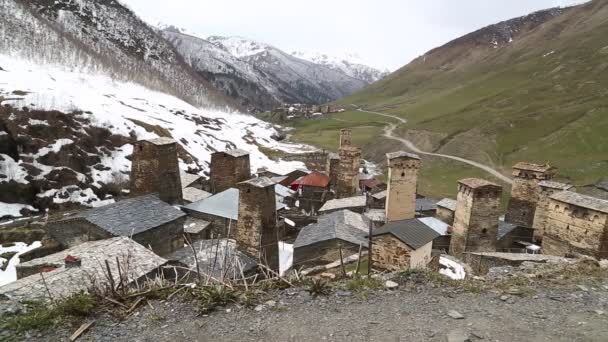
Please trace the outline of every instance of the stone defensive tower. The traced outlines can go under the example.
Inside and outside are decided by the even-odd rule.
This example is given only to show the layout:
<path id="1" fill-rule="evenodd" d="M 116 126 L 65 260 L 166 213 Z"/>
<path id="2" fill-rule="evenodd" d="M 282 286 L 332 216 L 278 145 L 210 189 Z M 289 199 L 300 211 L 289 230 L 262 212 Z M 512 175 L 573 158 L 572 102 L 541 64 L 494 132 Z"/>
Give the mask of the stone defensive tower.
<path id="1" fill-rule="evenodd" d="M 513 166 L 513 181 L 509 203 L 505 220 L 507 222 L 526 227 L 532 227 L 536 209 L 539 198 L 539 189 L 538 184 L 542 181 L 552 179 L 556 170 L 548 165 L 540 165 L 524 162 L 520 162 Z"/>
<path id="2" fill-rule="evenodd" d="M 240 250 L 249 255 L 266 264 L 274 270 L 279 270 L 279 265 L 278 242 L 280 237 L 277 227 L 275 188 L 275 183 L 267 177 L 260 177 L 236 184 L 239 191 L 239 203 L 238 220 L 236 234 L 237 245 Z"/>
<path id="3" fill-rule="evenodd" d="M 163 137 L 154 139 L 138 141 L 134 145 L 132 157 L 132 163 L 130 185 L 130 192 L 131 196 L 137 196 L 149 193 L 158 193 L 161 200 L 171 204 L 182 204 L 183 198 L 177 152 L 177 143 L 172 139 Z"/>
<path id="4" fill-rule="evenodd" d="M 385 209 L 387 223 L 388 222 L 396 221 L 415 218 L 416 204 L 417 177 L 421 162 L 419 156 L 415 154 L 400 151 L 387 154 L 388 178 L 388 184 Z"/>
<path id="5" fill-rule="evenodd" d="M 535 212 L 533 224 L 534 232 L 534 239 L 537 243 L 542 241 L 544 235 L 547 229 L 547 223 L 550 211 L 554 209 L 549 206 L 551 202 L 550 197 L 555 193 L 572 189 L 572 185 L 551 181 L 541 181 L 539 184 L 539 193 L 537 206 Z"/>
<path id="6" fill-rule="evenodd" d="M 344 128 L 340 130 L 340 142 L 339 147 L 340 149 L 347 146 L 351 146 L 352 145 L 352 141 L 351 136 L 352 132 L 350 128 Z"/>
<path id="7" fill-rule="evenodd" d="M 329 175 L 330 179 L 330 185 L 333 190 L 336 186 L 339 172 L 340 162 L 340 158 L 338 154 L 333 153 L 329 153 L 327 162 L 327 166 L 326 173 Z"/>
<path id="8" fill-rule="evenodd" d="M 498 229 L 500 210 L 500 201 L 502 193 L 502 187 L 498 185 L 482 179 L 471 178 L 458 181 L 458 189 L 457 202 L 450 246 L 450 254 L 455 256 L 460 257 L 466 252 L 492 252 L 496 251 Z"/>
<path id="9" fill-rule="evenodd" d="M 359 184 L 358 178 L 361 159 L 361 149 L 353 146 L 343 146 L 339 151 L 339 165 L 336 186 L 336 194 L 337 198 L 342 198 L 354 196 L 357 192 Z"/>
<path id="10" fill-rule="evenodd" d="M 250 157 L 248 152 L 238 149 L 233 149 L 222 152 L 216 152 L 211 155 L 210 176 L 211 189 L 213 193 L 218 193 L 235 186 L 238 183 L 251 179 Z"/>

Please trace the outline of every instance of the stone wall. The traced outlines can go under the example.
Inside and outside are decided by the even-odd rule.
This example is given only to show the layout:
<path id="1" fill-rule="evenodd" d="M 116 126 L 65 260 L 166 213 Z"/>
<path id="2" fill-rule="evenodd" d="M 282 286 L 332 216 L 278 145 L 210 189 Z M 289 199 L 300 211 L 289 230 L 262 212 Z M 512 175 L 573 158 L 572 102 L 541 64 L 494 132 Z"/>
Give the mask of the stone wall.
<path id="1" fill-rule="evenodd" d="M 411 268 L 410 267 L 412 249 L 402 242 L 390 234 L 386 234 L 373 237 L 372 253 L 373 263 L 373 267 L 375 267 L 389 271 L 397 271 Z"/>
<path id="2" fill-rule="evenodd" d="M 299 247 L 294 249 L 293 264 L 295 269 L 304 268 L 308 268 L 321 265 L 325 265 L 339 260 L 340 256 L 339 254 L 340 244 L 342 248 L 343 259 L 344 258 L 358 253 L 359 246 L 348 242 L 336 239 L 332 239 L 305 246 Z M 364 251 L 367 246 L 363 245 Z"/>
<path id="3" fill-rule="evenodd" d="M 48 223 L 46 227 L 50 236 L 64 248 L 70 248 L 81 244 L 88 241 L 93 241 L 111 238 L 113 236 L 108 232 L 82 218 L 74 218 L 55 222 Z"/>
<path id="4" fill-rule="evenodd" d="M 496 250 L 498 226 L 500 213 L 500 200 L 502 192 L 502 188 L 498 186 L 493 186 L 476 189 L 467 186 L 463 184 L 459 184 L 459 191 L 457 197 L 457 205 L 455 213 L 452 235 L 450 245 L 450 254 L 460 258 L 464 252 L 492 252 Z"/>
<path id="5" fill-rule="evenodd" d="M 451 210 L 443 207 L 438 206 L 436 210 L 435 217 L 440 220 L 450 225 L 453 225 L 454 221 L 454 211 Z"/>
<path id="6" fill-rule="evenodd" d="M 550 199 L 549 206 L 550 210 L 547 219 L 545 232 L 542 243 L 542 249 L 544 254 L 563 256 L 571 255 L 577 253 L 589 255 L 599 258 L 608 258 L 608 214 Z"/>
<path id="7" fill-rule="evenodd" d="M 361 148 L 350 146 L 345 146 L 340 149 L 339 154 L 340 158 L 336 189 L 336 197 L 339 198 L 351 197 L 357 194 L 359 181 L 358 179 L 361 160 Z"/>
<path id="8" fill-rule="evenodd" d="M 414 218 L 416 213 L 416 198 L 417 176 L 420 165 L 420 160 L 406 157 L 393 158 L 388 160 L 388 184 L 386 202 L 386 219 L 389 222 Z"/>
<path id="9" fill-rule="evenodd" d="M 511 190 L 511 194 L 505 219 L 505 221 L 514 224 L 532 228 L 536 209 L 539 198 L 539 183 L 544 180 L 550 180 L 553 176 L 553 171 L 549 167 L 546 172 L 529 170 L 525 170 L 514 168 L 513 173 L 513 182 Z"/>
<path id="10" fill-rule="evenodd" d="M 542 242 L 545 233 L 547 229 L 547 224 L 548 218 L 550 211 L 550 196 L 557 192 L 564 190 L 562 190 L 545 187 L 539 187 L 539 196 L 537 206 L 535 212 L 533 223 L 534 233 L 534 240 L 538 242 Z"/>
<path id="11" fill-rule="evenodd" d="M 171 254 L 171 253 L 184 247 L 184 240 L 183 238 L 184 232 L 183 228 L 186 217 L 182 217 L 176 220 L 157 227 L 152 229 L 147 230 L 132 236 L 132 239 L 147 248 L 152 250 L 156 254 L 160 256 L 165 256 Z"/>
<path id="12" fill-rule="evenodd" d="M 415 250 L 410 253 L 410 268 L 415 269 L 426 269 L 430 262 L 431 264 L 432 256 L 433 242 L 430 242 L 425 245 Z"/>
<path id="13" fill-rule="evenodd" d="M 238 225 L 236 220 L 231 220 L 227 218 L 198 212 L 194 211 L 190 211 L 186 210 L 190 216 L 210 222 L 211 224 L 209 228 L 209 236 L 215 238 L 228 238 L 228 232 L 230 227 L 230 236 L 229 238 L 234 239 L 236 235 L 237 224 Z"/>
<path id="14" fill-rule="evenodd" d="M 239 195 L 239 218 L 237 226 L 236 237 L 237 244 L 240 250 L 262 262 L 265 262 L 270 268 L 278 270 L 278 240 L 281 238 L 277 229 L 276 205 L 274 185 L 264 187 L 260 187 L 247 183 L 238 183 Z"/>
<path id="15" fill-rule="evenodd" d="M 252 179 L 251 174 L 250 159 L 248 154 L 236 157 L 224 152 L 216 152 L 211 155 L 210 174 L 211 192 L 215 194 L 236 186 L 237 183 Z"/>
<path id="16" fill-rule="evenodd" d="M 330 186 L 331 188 L 335 188 L 337 184 L 340 166 L 340 161 L 339 157 L 330 157 L 328 160 L 327 174 L 329 175 L 330 179 Z"/>
<path id="17" fill-rule="evenodd" d="M 181 181 L 177 151 L 177 143 L 171 139 L 163 138 L 158 139 L 138 141 L 133 148 L 130 184 L 130 195 L 135 197 L 141 195 L 149 193 L 159 193 L 160 199 L 166 202 L 182 204 L 182 192 Z"/>
<path id="18" fill-rule="evenodd" d="M 309 186 L 301 186 L 301 193 L 298 199 L 299 205 L 297 207 L 308 212 L 312 212 L 316 214 L 323 205 L 327 200 L 331 199 L 330 193 L 328 188 L 324 188 Z"/>

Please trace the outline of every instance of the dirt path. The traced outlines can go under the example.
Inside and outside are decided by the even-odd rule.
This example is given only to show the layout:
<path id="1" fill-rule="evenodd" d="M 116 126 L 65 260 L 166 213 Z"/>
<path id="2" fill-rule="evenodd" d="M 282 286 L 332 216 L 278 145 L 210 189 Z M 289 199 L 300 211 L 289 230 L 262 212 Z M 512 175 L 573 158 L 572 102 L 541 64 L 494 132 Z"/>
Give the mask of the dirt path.
<path id="1" fill-rule="evenodd" d="M 394 131 L 398 125 L 394 123 L 388 123 L 384 130 L 384 135 L 386 138 L 401 142 L 403 144 L 411 151 L 419 154 L 444 158 L 455 160 L 478 168 L 494 176 L 507 184 L 512 184 L 512 180 L 495 169 L 487 165 L 475 161 L 460 157 L 451 155 L 427 152 L 421 150 L 410 141 L 406 139 L 395 136 Z M 364 110 L 354 105 L 358 111 L 371 114 L 387 117 L 396 120 L 402 124 L 406 124 L 407 120 L 403 118 L 388 114 L 377 112 Z"/>

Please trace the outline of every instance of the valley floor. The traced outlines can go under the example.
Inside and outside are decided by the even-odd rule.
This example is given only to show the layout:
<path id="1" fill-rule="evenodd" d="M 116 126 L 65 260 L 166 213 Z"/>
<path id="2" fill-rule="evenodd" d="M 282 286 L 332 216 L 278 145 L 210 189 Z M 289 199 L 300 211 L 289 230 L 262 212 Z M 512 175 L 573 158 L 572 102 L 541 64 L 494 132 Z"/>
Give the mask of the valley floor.
<path id="1" fill-rule="evenodd" d="M 333 341 L 444 341 L 450 336 L 465 334 L 473 341 L 606 341 L 608 337 L 608 279 L 604 279 L 602 284 L 566 287 L 544 287 L 521 296 L 492 292 L 474 293 L 434 283 L 403 281 L 398 290 L 372 290 L 363 293 L 339 290 L 330 295 L 313 298 L 305 291 L 295 288 L 278 292 L 271 297 L 272 301 L 255 309 L 230 306 L 219 310 L 206 317 L 197 316 L 195 307 L 191 303 L 171 302 L 156 302 L 140 307 L 139 312 L 122 322 L 106 317 L 98 318 L 93 327 L 81 337 L 82 341 Z M 78 326 L 33 336 L 30 340 L 64 341 Z M 459 319 L 448 316 L 452 309 L 464 316 Z M 448 341 L 464 341 L 459 338 Z"/>

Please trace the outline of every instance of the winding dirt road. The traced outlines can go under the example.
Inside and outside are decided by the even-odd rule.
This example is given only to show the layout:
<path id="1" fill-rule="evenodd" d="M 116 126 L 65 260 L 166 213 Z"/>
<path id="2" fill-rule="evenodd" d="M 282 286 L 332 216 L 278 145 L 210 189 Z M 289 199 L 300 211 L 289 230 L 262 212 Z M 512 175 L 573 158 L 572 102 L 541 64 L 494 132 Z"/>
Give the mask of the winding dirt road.
<path id="1" fill-rule="evenodd" d="M 427 152 L 421 150 L 410 141 L 406 139 L 395 136 L 394 131 L 398 125 L 394 123 L 388 123 L 384 130 L 384 136 L 389 139 L 401 142 L 403 144 L 411 151 L 419 154 L 433 156 L 450 159 L 465 163 L 480 169 L 494 176 L 507 184 L 512 184 L 512 180 L 498 171 L 487 165 L 474 161 L 460 157 L 451 155 Z M 406 119 L 388 114 L 372 111 L 368 111 L 353 105 L 357 111 L 387 117 L 395 120 L 402 124 L 408 123 Z"/>

